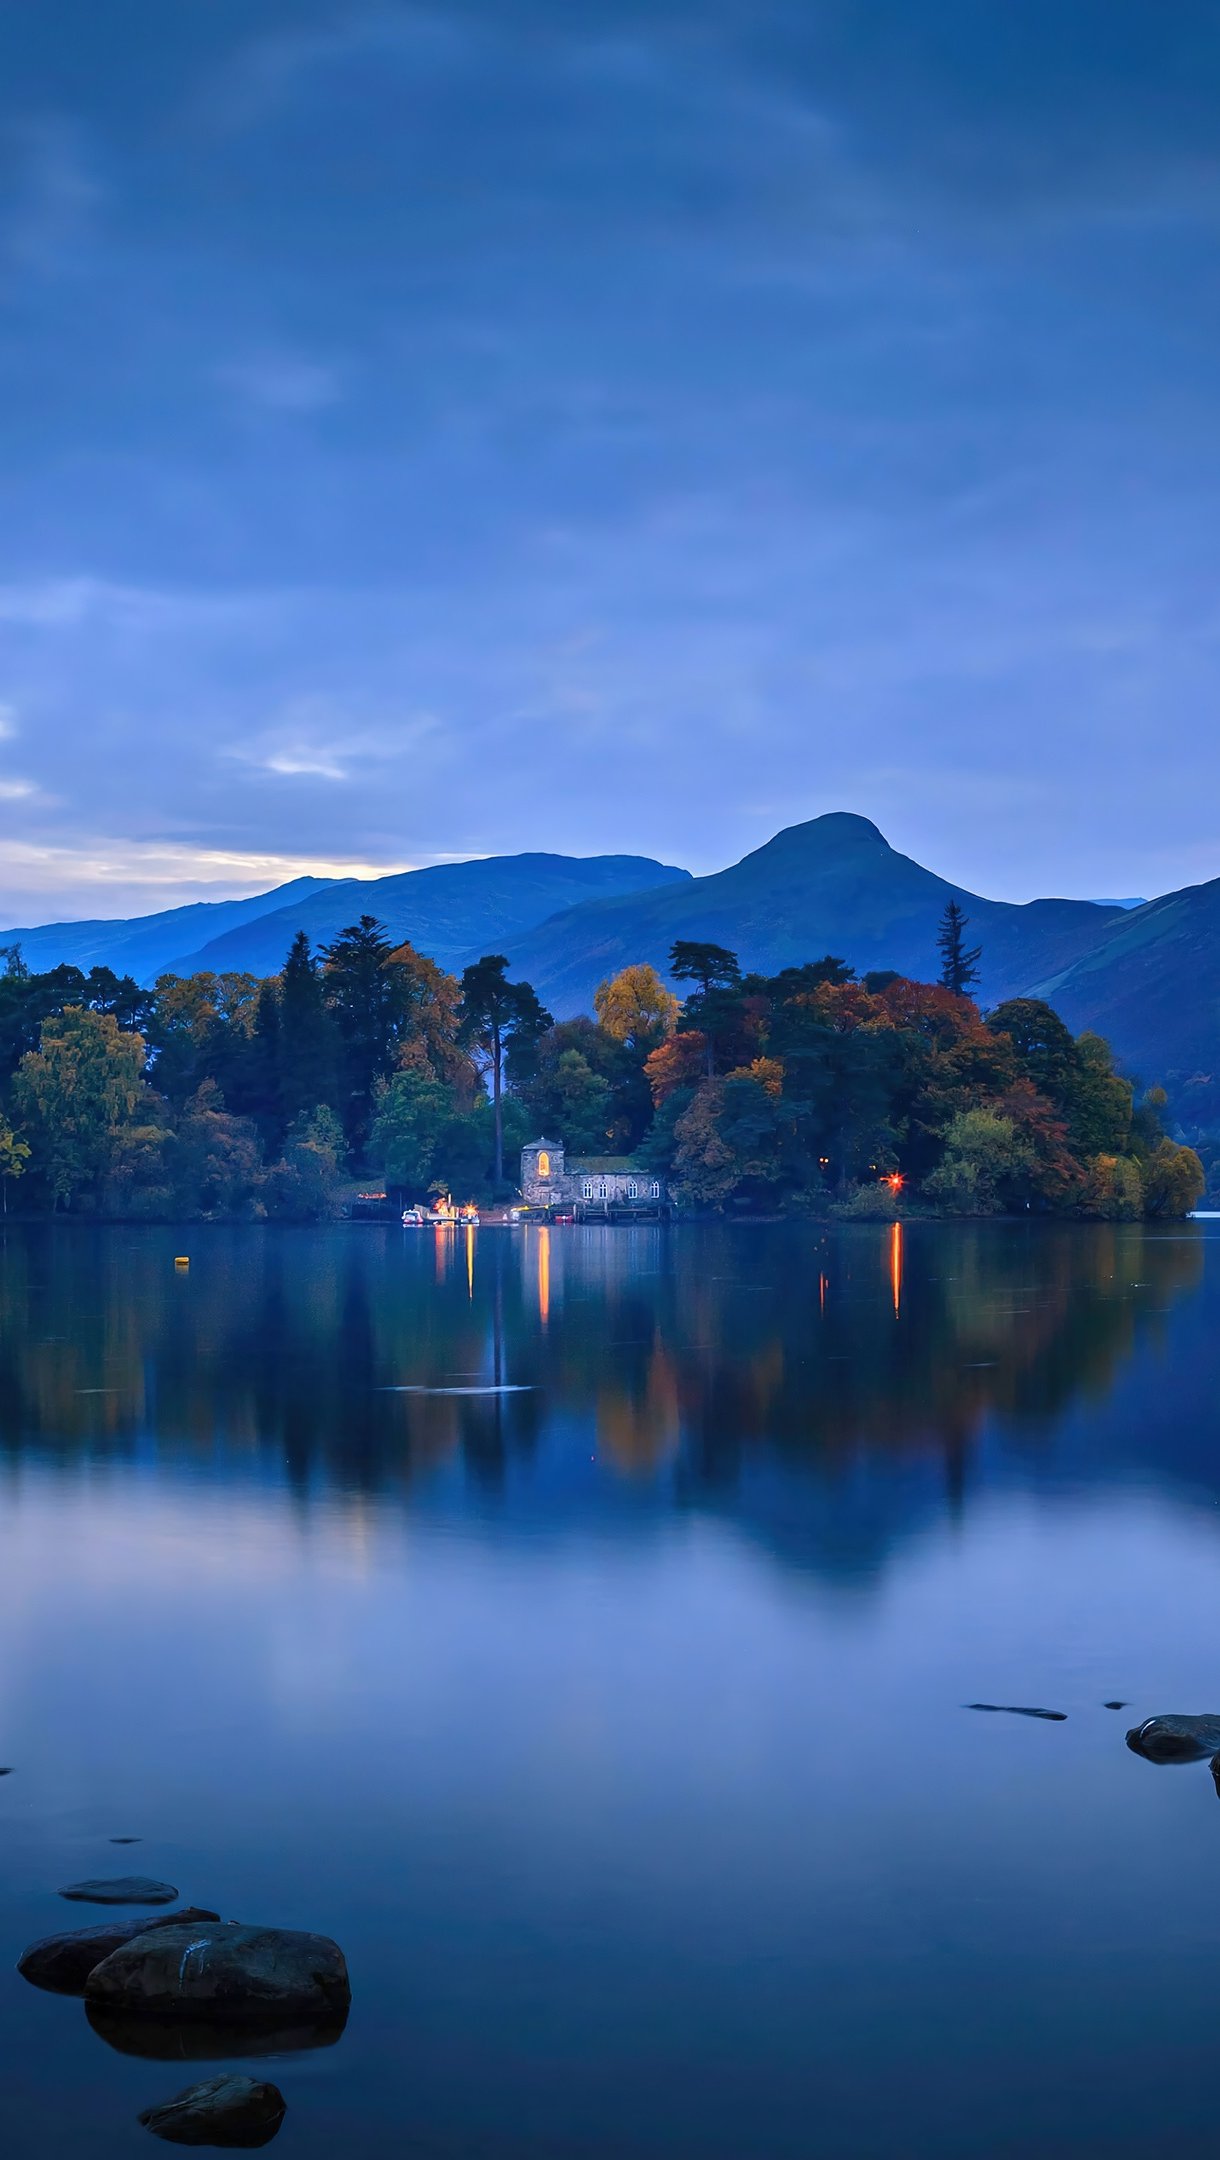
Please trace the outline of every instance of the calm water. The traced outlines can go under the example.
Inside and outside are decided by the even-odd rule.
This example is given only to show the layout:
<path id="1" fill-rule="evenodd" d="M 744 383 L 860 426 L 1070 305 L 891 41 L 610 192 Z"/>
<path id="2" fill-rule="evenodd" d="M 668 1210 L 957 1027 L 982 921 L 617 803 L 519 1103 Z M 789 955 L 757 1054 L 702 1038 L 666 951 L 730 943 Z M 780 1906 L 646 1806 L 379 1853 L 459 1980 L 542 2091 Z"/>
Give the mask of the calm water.
<path id="1" fill-rule="evenodd" d="M 449 1237 L 392 1230 L 8 1232 L 0 1249 L 0 1763 L 0 1937 L 7 1968 L 30 1938 L 92 1918 L 53 1894 L 65 1879 L 139 1867 L 227 1915 L 330 1932 L 349 1954 L 355 2007 L 337 2046 L 280 2057 L 284 2156 L 717 2157 L 1139 2155 L 1213 2133 L 1220 1992 L 1220 1810 L 1206 1765 L 1157 1770 L 1125 1751 L 1126 1725 L 1156 1709 L 1220 1710 L 1220 1441 L 1216 1412 L 1220 1223 L 1172 1229 L 530 1230 Z M 11 1972 L 0 1980 L 0 2144 L 9 2160 L 153 2151 L 136 2112 L 206 2072 L 118 2051 L 89 2029 L 80 2003 L 37 1993 Z M 1062 1725 L 965 1711 L 976 1699 L 1066 1711 Z"/>

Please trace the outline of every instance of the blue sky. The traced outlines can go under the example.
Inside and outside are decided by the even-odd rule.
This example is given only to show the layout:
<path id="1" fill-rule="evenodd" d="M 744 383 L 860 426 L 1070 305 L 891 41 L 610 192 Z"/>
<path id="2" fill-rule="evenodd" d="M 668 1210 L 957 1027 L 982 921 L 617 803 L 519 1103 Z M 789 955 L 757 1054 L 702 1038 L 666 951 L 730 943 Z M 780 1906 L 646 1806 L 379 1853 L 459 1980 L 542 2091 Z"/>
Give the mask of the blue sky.
<path id="1" fill-rule="evenodd" d="M 1220 9 L 1197 0 L 439 0 L 430 7 L 277 0 L 9 0 L 0 32 L 0 918 L 27 921 L 255 889 L 310 867 L 374 869 L 520 847 L 639 851 L 713 869 L 800 817 L 853 808 L 941 872 L 994 895 L 1147 893 L 1220 873 L 1217 547 L 1220 309 Z"/>

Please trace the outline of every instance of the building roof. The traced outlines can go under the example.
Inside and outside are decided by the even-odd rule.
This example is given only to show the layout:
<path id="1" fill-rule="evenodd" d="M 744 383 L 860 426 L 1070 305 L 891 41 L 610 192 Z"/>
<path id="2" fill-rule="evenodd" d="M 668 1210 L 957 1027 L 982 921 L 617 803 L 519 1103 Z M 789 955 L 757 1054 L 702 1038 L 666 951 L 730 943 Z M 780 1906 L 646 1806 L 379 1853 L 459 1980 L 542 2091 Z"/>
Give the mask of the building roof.
<path id="1" fill-rule="evenodd" d="M 615 1173 L 626 1174 L 639 1172 L 639 1167 L 630 1156 L 574 1157 L 567 1162 L 569 1173 Z"/>

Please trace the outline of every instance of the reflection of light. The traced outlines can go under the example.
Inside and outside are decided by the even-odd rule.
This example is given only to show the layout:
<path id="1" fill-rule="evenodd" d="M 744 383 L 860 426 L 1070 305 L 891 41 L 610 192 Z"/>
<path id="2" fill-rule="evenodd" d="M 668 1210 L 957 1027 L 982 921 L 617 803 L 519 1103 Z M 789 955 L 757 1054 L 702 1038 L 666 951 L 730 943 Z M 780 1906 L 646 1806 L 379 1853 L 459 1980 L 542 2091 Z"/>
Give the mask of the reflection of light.
<path id="1" fill-rule="evenodd" d="M 474 1225 L 468 1222 L 466 1228 L 466 1248 L 468 1295 L 473 1300 L 474 1264 Z"/>
<path id="2" fill-rule="evenodd" d="M 897 1316 L 900 1309 L 903 1259 L 903 1225 L 896 1220 L 891 1227 L 890 1240 L 890 1271 L 894 1311 Z"/>
<path id="3" fill-rule="evenodd" d="M 828 1278 L 824 1272 L 819 1274 L 819 1302 L 820 1312 L 824 1314 L 825 1310 L 827 1286 Z"/>
<path id="4" fill-rule="evenodd" d="M 542 1325 L 546 1326 L 549 1318 L 550 1288 L 549 1227 L 541 1226 L 538 1232 L 538 1269 L 537 1273 L 539 1314 Z"/>
<path id="5" fill-rule="evenodd" d="M 444 1226 L 439 1219 L 436 1223 L 435 1248 L 435 1278 L 438 1283 L 443 1283 L 446 1273 L 445 1261 L 447 1250 L 447 1241 L 442 1233 Z"/>

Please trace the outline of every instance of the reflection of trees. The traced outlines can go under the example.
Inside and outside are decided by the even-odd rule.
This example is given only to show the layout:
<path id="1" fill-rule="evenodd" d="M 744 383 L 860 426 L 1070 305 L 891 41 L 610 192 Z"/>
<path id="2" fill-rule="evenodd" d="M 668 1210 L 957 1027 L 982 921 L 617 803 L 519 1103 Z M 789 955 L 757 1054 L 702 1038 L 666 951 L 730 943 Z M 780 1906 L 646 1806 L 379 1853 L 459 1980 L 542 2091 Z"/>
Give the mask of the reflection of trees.
<path id="1" fill-rule="evenodd" d="M 297 1492 L 400 1490 L 450 1460 L 495 1487 L 548 1441 L 529 1493 L 534 1506 L 565 1487 L 564 1461 L 585 1454 L 629 1477 L 674 1476 L 684 1497 L 732 1494 L 747 1467 L 836 1484 L 856 1461 L 888 1456 L 939 1463 L 954 1481 L 983 1419 L 997 1412 L 1037 1429 L 1074 1399 L 1104 1395 L 1142 1330 L 1201 1274 L 1202 1246 L 1188 1234 L 1165 1239 L 1141 1226 L 924 1226 L 843 1230 L 643 1227 L 616 1231 L 481 1232 L 472 1249 L 451 1233 L 198 1231 L 190 1272 L 173 1270 L 173 1232 L 39 1228 L 10 1232 L 0 1266 L 0 1446 L 70 1456 L 162 1456 L 289 1476 Z M 503 1379 L 536 1391 L 498 1396 L 393 1393 L 402 1386 L 475 1387 Z"/>

